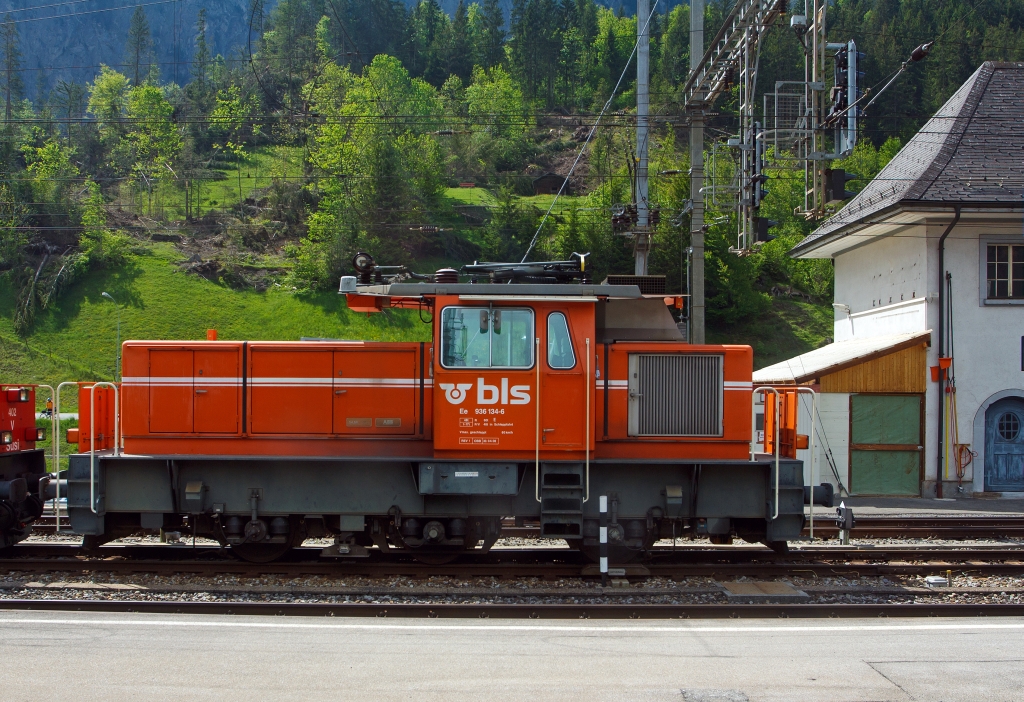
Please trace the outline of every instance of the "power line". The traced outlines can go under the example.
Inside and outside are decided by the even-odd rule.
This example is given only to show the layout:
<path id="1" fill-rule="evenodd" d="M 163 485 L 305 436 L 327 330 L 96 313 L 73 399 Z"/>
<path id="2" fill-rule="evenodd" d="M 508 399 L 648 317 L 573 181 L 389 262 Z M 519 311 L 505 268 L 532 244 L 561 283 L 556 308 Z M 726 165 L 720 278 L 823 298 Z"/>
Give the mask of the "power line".
<path id="1" fill-rule="evenodd" d="M 96 0 L 66 0 L 68 1 L 43 5 L 19 8 L 8 10 L 4 13 L 5 15 L 31 11 L 69 5 L 78 4 L 85 2 L 92 2 Z"/>
<path id="2" fill-rule="evenodd" d="M 55 19 L 59 19 L 83 16 L 117 11 L 139 7 L 146 7 L 150 6 L 168 4 L 177 0 L 151 0 L 150 2 L 140 3 L 113 8 L 107 8 L 69 13 L 36 18 L 28 18 L 10 21 L 11 22 L 0 22 L 0 25 L 20 24 Z"/>

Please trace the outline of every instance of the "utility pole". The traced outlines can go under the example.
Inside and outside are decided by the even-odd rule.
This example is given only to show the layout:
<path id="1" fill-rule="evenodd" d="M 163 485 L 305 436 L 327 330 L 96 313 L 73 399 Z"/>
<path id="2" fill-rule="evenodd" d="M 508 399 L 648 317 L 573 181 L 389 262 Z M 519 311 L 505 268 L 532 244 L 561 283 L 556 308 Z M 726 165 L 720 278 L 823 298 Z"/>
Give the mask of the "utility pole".
<path id="1" fill-rule="evenodd" d="M 704 184 L 703 150 L 704 146 L 704 107 L 703 96 L 698 94 L 694 105 L 688 112 L 690 127 L 690 195 L 692 206 L 690 224 L 690 235 L 692 251 L 690 273 L 692 278 L 687 282 L 690 291 L 689 308 L 690 343 L 705 344 L 704 211 L 704 201 L 702 191 Z M 704 0 L 690 0 L 690 66 L 691 76 L 701 68 L 704 51 Z"/>
<path id="2" fill-rule="evenodd" d="M 637 116 L 636 139 L 636 192 L 637 224 L 634 241 L 635 247 L 635 274 L 639 276 L 648 275 L 648 260 L 651 244 L 648 173 L 649 151 L 649 58 L 650 36 L 649 32 L 650 0 L 637 0 L 637 26 L 638 38 L 637 61 Z"/>

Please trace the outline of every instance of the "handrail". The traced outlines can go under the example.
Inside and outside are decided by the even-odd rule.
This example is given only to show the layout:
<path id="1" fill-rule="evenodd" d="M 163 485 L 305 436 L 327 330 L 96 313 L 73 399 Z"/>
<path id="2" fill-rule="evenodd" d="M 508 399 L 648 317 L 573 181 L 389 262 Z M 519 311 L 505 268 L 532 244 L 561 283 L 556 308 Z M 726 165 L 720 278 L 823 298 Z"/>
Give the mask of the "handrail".
<path id="1" fill-rule="evenodd" d="M 812 394 L 811 424 L 809 444 L 810 456 L 810 469 L 809 473 L 810 493 L 810 538 L 813 542 L 814 534 L 814 493 L 816 477 L 815 470 L 815 424 L 817 413 L 818 393 L 812 388 L 804 386 L 799 386 L 796 391 Z M 797 421 L 799 422 L 799 409 L 798 407 Z"/>
<path id="2" fill-rule="evenodd" d="M 779 400 L 780 394 L 776 388 L 768 386 L 754 388 L 754 394 L 770 391 L 776 395 L 775 410 L 774 435 L 775 475 L 775 510 L 773 520 L 778 518 L 779 512 L 780 462 L 780 446 L 781 434 L 779 422 L 780 404 Z M 812 395 L 811 428 L 809 447 L 811 453 L 810 464 L 810 515 L 811 519 L 810 536 L 813 540 L 813 521 L 815 466 L 815 454 L 814 425 L 817 409 L 818 393 L 808 386 L 793 387 L 799 393 L 808 393 Z M 799 406 L 797 412 L 797 420 L 799 423 Z"/>
<path id="3" fill-rule="evenodd" d="M 116 384 L 104 381 L 93 382 L 90 388 L 90 507 L 93 514 L 99 514 L 96 508 L 95 485 L 95 442 L 96 426 L 95 403 L 95 389 L 100 386 L 112 388 L 114 395 L 114 457 L 119 456 L 120 435 L 119 424 L 119 392 Z"/>
<path id="4" fill-rule="evenodd" d="M 59 533 L 60 519 L 60 470 L 59 466 L 60 454 L 60 445 L 59 436 L 54 436 L 54 469 L 56 478 L 55 499 L 56 527 L 55 531 Z M 62 389 L 66 386 L 73 386 L 78 387 L 78 383 L 67 381 L 59 384 L 54 393 L 55 407 L 54 412 L 57 418 L 58 433 L 59 432 L 60 402 L 60 394 Z"/>
<path id="5" fill-rule="evenodd" d="M 536 351 L 535 355 L 536 375 L 536 408 L 535 413 L 536 417 L 535 424 L 535 498 L 538 503 L 541 502 L 540 491 L 539 457 L 540 455 L 540 404 L 541 396 L 540 387 L 541 381 L 540 366 L 541 362 L 540 357 L 540 338 L 536 336 L 535 341 Z"/>
<path id="6" fill-rule="evenodd" d="M 780 396 L 778 390 L 769 386 L 754 388 L 754 393 L 770 391 L 775 394 L 776 400 L 774 408 L 775 412 L 774 433 L 775 478 L 775 507 L 773 521 L 779 517 L 780 459 L 780 441 L 779 418 L 780 404 L 779 400 Z"/>
<path id="7" fill-rule="evenodd" d="M 585 493 L 583 501 L 585 504 L 589 499 L 589 480 L 590 452 L 589 448 L 591 423 L 590 408 L 591 376 L 591 340 L 588 336 L 586 340 L 586 355 L 585 392 L 585 483 Z"/>
<path id="8" fill-rule="evenodd" d="M 53 459 L 54 471 L 57 475 L 57 479 L 59 482 L 59 465 L 56 459 L 56 453 L 59 442 L 59 414 L 54 410 L 51 411 L 50 423 L 51 421 L 51 439 L 52 443 L 51 450 L 51 454 Z M 45 384 L 36 384 L 35 388 L 45 388 L 49 390 L 51 399 L 56 394 L 54 389 L 51 385 Z M 59 500 L 56 504 L 55 511 L 56 516 L 55 521 L 59 531 Z M 35 407 L 33 407 L 33 419 L 35 416 Z"/>

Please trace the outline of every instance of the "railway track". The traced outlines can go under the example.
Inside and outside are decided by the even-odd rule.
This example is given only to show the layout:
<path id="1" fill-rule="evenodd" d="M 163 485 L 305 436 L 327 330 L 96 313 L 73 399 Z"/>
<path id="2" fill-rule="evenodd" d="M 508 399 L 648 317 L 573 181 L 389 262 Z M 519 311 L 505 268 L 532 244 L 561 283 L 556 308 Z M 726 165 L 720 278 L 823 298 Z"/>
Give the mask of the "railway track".
<path id="1" fill-rule="evenodd" d="M 287 559 L 262 565 L 238 561 L 219 548 L 145 545 L 127 546 L 107 545 L 87 553 L 73 546 L 54 544 L 17 545 L 0 560 L 0 572 L 49 573 L 174 574 L 260 576 L 345 576 L 426 578 L 430 576 L 551 579 L 600 577 L 597 567 L 568 549 L 504 549 L 461 562 L 438 565 L 422 564 L 407 556 L 372 552 L 371 558 L 327 561 L 319 558 L 319 548 L 295 548 Z M 611 567 L 619 574 L 630 579 L 745 576 L 768 577 L 811 575 L 819 577 L 921 575 L 942 574 L 949 570 L 980 575 L 1024 575 L 1024 548 L 888 547 L 867 548 L 806 546 L 781 555 L 758 547 L 726 547 L 677 550 L 662 548 L 652 550 L 646 561 Z"/>
<path id="2" fill-rule="evenodd" d="M 901 538 L 906 539 L 947 539 L 951 540 L 978 539 L 1024 538 L 1024 516 L 950 517 L 893 517 L 857 516 L 856 527 L 851 533 L 852 538 L 873 539 Z M 834 519 L 817 516 L 814 521 L 814 538 L 838 538 L 838 532 Z M 539 531 L 536 527 L 505 525 L 502 532 L 505 537 L 539 538 Z M 802 534 L 808 538 L 811 530 L 806 526 Z"/>
<path id="3" fill-rule="evenodd" d="M 657 604 L 426 604 L 342 604 L 247 602 L 172 602 L 97 600 L 37 600 L 12 599 L 0 601 L 0 608 L 11 610 L 165 614 L 248 615 L 303 617 L 411 618 L 422 619 L 450 618 L 465 619 L 628 619 L 641 620 L 691 619 L 848 618 L 959 617 L 1003 617 L 1024 615 L 1024 605 L 1014 604 L 746 604 L 661 605 Z"/>
<path id="4" fill-rule="evenodd" d="M 857 526 L 851 533 L 852 538 L 879 539 L 899 538 L 908 539 L 947 539 L 952 540 L 1018 538 L 1024 539 L 1024 516 L 922 517 L 887 517 L 865 516 L 856 518 Z M 502 533 L 505 538 L 512 537 L 531 539 L 539 538 L 539 529 L 535 526 L 516 526 L 510 522 L 503 525 Z M 819 516 L 814 519 L 814 538 L 830 539 L 839 536 L 833 519 Z M 39 518 L 33 525 L 34 532 L 51 533 L 55 531 L 56 518 L 50 513 Z M 62 515 L 60 519 L 61 531 L 72 533 L 69 518 Z M 805 526 L 804 537 L 810 536 L 810 529 Z"/>

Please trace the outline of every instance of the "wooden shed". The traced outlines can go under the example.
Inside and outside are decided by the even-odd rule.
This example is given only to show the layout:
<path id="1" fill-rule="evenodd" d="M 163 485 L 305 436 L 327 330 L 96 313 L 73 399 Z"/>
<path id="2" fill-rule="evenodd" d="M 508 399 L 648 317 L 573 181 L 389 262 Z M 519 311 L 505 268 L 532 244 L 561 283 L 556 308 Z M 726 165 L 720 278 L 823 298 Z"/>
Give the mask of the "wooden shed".
<path id="1" fill-rule="evenodd" d="M 819 433 L 815 459 L 819 467 L 819 477 L 844 487 L 852 494 L 871 495 L 919 495 L 924 474 L 925 414 L 924 400 L 928 382 L 927 351 L 932 332 L 925 331 L 836 342 L 755 372 L 755 386 L 814 385 L 819 393 L 819 412 L 815 424 Z M 801 425 L 809 430 L 811 420 L 809 402 L 802 409 Z M 804 451 L 805 470 L 809 470 L 810 454 Z"/>
<path id="2" fill-rule="evenodd" d="M 562 194 L 565 195 L 569 194 L 569 185 L 565 177 L 550 172 L 533 179 L 534 195 L 540 195 L 546 194 L 557 195 L 565 183 L 565 188 Z"/>

